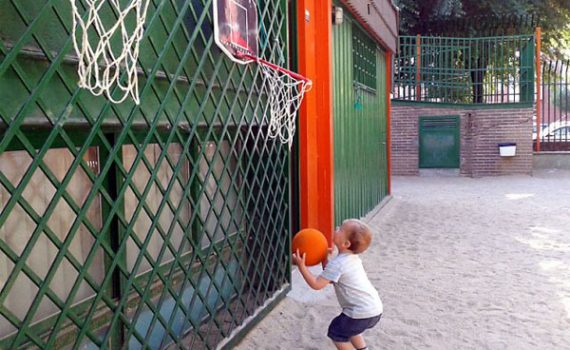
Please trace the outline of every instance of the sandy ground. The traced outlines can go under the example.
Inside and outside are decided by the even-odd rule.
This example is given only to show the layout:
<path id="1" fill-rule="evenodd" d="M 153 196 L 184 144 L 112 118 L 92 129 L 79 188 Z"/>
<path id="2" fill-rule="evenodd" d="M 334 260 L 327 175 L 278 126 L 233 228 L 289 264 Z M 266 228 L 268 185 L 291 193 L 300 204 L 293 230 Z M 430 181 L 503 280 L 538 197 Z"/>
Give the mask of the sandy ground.
<path id="1" fill-rule="evenodd" d="M 552 170 L 535 173 L 534 177 L 516 176 L 471 179 L 460 177 L 396 177 L 393 186 L 394 197 L 376 216 L 366 217 L 376 234 L 373 245 L 362 257 L 371 280 L 380 292 L 385 308 L 380 326 L 364 334 L 371 349 L 570 349 L 570 172 Z M 328 324 L 339 311 L 331 286 L 320 292 L 309 290 L 295 270 L 292 291 L 235 349 L 333 349 L 326 335 Z"/>

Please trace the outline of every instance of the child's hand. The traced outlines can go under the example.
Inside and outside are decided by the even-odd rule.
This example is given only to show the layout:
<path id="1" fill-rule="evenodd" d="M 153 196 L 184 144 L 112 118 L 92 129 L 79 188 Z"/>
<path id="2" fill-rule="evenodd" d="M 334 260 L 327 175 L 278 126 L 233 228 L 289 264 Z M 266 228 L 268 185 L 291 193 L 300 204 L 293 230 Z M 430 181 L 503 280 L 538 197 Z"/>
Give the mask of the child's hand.
<path id="1" fill-rule="evenodd" d="M 329 260 L 335 255 L 336 255 L 337 251 L 336 245 L 332 245 L 334 246 L 327 248 L 327 259 L 324 260 L 321 264 L 323 269 L 325 269 Z"/>
<path id="2" fill-rule="evenodd" d="M 301 257 L 301 255 L 298 249 L 297 249 L 296 253 L 293 253 L 292 256 L 292 262 L 294 265 L 301 266 L 305 266 L 306 253 L 303 253 Z"/>
<path id="3" fill-rule="evenodd" d="M 333 245 L 333 246 L 328 248 L 327 251 L 329 259 L 332 255 L 336 255 L 336 254 L 338 251 L 337 247 L 335 246 L 337 245 Z"/>

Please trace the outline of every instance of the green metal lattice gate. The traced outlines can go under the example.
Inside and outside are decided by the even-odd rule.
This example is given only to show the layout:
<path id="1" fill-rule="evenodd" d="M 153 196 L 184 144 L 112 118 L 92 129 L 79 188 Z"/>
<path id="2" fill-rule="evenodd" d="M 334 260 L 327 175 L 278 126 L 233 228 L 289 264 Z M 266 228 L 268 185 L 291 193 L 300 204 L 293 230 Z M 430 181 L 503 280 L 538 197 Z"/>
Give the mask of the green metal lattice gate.
<path id="1" fill-rule="evenodd" d="M 267 137 L 265 113 L 268 106 L 261 89 L 262 75 L 255 65 L 239 66 L 230 62 L 215 46 L 212 35 L 212 3 L 208 0 L 152 0 L 149 8 L 139 62 L 140 106 L 129 101 L 116 105 L 77 88 L 77 61 L 71 42 L 71 11 L 69 0 L 3 1 L 0 6 L 0 349 L 27 348 L 53 349 L 60 348 L 214 348 L 275 297 L 280 297 L 289 286 L 289 155 L 287 148 Z M 287 12 L 285 0 L 259 1 L 261 57 L 284 66 L 280 58 L 287 57 Z M 109 9 L 103 8 L 109 21 L 116 16 Z"/>

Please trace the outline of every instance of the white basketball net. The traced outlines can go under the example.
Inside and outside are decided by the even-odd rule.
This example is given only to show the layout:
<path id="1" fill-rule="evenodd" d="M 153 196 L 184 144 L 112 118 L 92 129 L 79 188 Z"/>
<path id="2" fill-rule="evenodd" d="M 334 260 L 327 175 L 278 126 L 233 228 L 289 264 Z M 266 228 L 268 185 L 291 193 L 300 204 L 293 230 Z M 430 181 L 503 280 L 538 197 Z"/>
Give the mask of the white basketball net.
<path id="1" fill-rule="evenodd" d="M 108 99 L 114 103 L 122 103 L 130 94 L 137 105 L 139 103 L 137 65 L 139 54 L 139 44 L 143 36 L 144 26 L 149 0 L 130 0 L 127 6 L 121 6 L 121 0 L 70 0 L 73 13 L 73 24 L 72 33 L 74 46 L 79 59 L 78 73 L 79 77 L 78 87 L 88 89 L 95 95 L 105 94 Z M 100 16 L 101 9 L 107 3 L 118 17 L 110 24 L 105 25 Z M 119 34 L 122 41 L 122 49 L 118 55 L 112 46 L 111 40 L 116 41 Z M 127 28 L 125 21 L 128 16 L 136 16 L 135 28 Z M 115 98 L 111 97 L 114 87 L 118 87 L 121 96 Z M 123 68 L 126 75 L 125 81 L 121 82 L 121 72 Z M 85 12 L 80 12 L 80 8 L 86 8 Z"/>
<path id="2" fill-rule="evenodd" d="M 297 79 L 284 72 L 273 69 L 261 63 L 263 73 L 267 80 L 267 86 L 269 99 L 270 113 L 268 133 L 271 138 L 278 138 L 282 144 L 287 143 L 291 147 L 293 140 L 296 126 L 295 119 L 305 93 L 310 90 L 312 86 L 312 82 L 308 80 Z"/>

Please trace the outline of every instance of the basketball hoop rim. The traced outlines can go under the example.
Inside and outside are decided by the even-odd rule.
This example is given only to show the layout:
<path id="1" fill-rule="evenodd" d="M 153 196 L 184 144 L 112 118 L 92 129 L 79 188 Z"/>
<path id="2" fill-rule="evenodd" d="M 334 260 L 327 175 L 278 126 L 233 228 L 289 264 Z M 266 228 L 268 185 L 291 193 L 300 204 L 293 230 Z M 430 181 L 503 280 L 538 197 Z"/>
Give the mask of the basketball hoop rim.
<path id="1" fill-rule="evenodd" d="M 304 76 L 272 63 L 268 61 L 253 55 L 246 53 L 238 53 L 237 55 L 239 59 L 243 58 L 260 63 L 280 72 L 288 75 L 298 80 L 302 80 L 307 84 L 312 85 L 312 81 Z"/>

